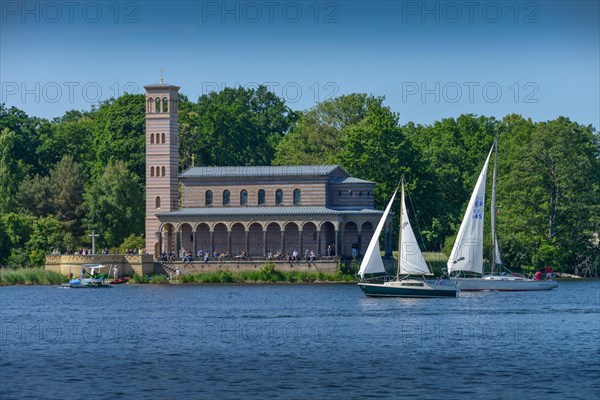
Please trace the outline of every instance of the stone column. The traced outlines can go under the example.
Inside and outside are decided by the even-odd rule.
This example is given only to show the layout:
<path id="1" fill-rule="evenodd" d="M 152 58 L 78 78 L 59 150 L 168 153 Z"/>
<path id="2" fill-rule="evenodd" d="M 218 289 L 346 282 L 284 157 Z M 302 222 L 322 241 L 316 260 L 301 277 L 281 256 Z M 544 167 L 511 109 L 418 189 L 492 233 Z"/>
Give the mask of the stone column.
<path id="1" fill-rule="evenodd" d="M 162 234 L 159 230 L 159 232 L 156 232 L 156 238 L 158 242 L 159 246 L 158 245 L 159 250 L 159 254 L 157 254 L 156 253 L 155 258 L 160 259 L 161 256 L 163 251 L 162 248 L 163 243 L 162 242 Z"/>
<path id="2" fill-rule="evenodd" d="M 282 257 L 285 257 L 285 229 L 284 227 L 281 231 L 281 249 Z"/>
<path id="3" fill-rule="evenodd" d="M 227 252 L 231 257 L 232 255 L 232 248 L 231 250 L 232 237 L 231 233 L 232 233 L 230 229 L 228 229 L 227 234 Z"/>
<path id="4" fill-rule="evenodd" d="M 243 249 L 247 252 L 248 258 L 250 254 L 249 243 L 249 230 L 246 230 L 245 233 L 245 249 Z"/>
<path id="5" fill-rule="evenodd" d="M 173 251 L 175 258 L 179 258 L 180 254 L 179 251 L 180 233 L 179 231 L 175 231 L 175 236 L 174 251 Z"/>
<path id="6" fill-rule="evenodd" d="M 196 257 L 197 252 L 196 235 L 196 231 L 194 231 L 192 232 L 193 250 L 193 257 Z"/>
<path id="7" fill-rule="evenodd" d="M 340 231 L 339 229 L 335 229 L 335 255 L 340 257 L 342 256 L 341 249 L 340 241 L 341 239 Z"/>
<path id="8" fill-rule="evenodd" d="M 263 227 L 263 257 L 266 257 L 267 255 L 268 248 L 267 247 L 267 232 Z"/>
<path id="9" fill-rule="evenodd" d="M 214 248 L 214 231 L 212 230 L 209 231 L 210 235 L 210 252 L 211 252 L 210 256 L 211 256 L 215 249 Z"/>
<path id="10" fill-rule="evenodd" d="M 300 230 L 298 231 L 299 235 L 299 256 L 300 258 L 303 257 L 303 251 L 304 253 L 303 244 L 303 230 Z"/>
<path id="11" fill-rule="evenodd" d="M 319 257 L 322 255 L 321 250 L 321 230 L 319 229 L 316 230 L 317 238 L 317 254 L 315 254 Z"/>

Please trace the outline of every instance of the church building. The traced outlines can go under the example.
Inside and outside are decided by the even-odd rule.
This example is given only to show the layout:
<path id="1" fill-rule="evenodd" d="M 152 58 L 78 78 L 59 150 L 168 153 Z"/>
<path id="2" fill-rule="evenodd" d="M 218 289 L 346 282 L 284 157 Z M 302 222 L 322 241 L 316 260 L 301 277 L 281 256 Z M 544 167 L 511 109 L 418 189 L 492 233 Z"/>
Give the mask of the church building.
<path id="1" fill-rule="evenodd" d="M 157 258 L 162 253 L 171 251 L 178 256 L 183 249 L 195 255 L 199 252 L 224 253 L 234 256 L 244 254 L 257 259 L 271 254 L 313 251 L 317 257 L 332 255 L 344 257 L 360 256 L 364 253 L 382 213 L 374 208 L 374 183 L 351 176 L 343 167 L 336 165 L 296 166 L 269 166 L 193 167 L 180 174 L 178 170 L 179 143 L 178 136 L 178 86 L 160 83 L 146 86 L 146 249 Z M 386 227 L 386 256 L 391 254 L 389 223 Z"/>

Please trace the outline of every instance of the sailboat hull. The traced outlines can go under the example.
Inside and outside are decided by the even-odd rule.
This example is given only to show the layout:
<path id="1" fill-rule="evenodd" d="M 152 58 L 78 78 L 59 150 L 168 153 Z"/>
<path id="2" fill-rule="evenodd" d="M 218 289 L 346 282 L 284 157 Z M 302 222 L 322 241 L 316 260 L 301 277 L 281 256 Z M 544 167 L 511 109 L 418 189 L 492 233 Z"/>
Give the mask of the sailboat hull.
<path id="1" fill-rule="evenodd" d="M 453 277 L 451 279 L 461 291 L 534 291 L 551 290 L 558 287 L 558 283 L 553 280 L 535 280 L 513 276 L 492 275 L 479 278 L 461 278 Z"/>
<path id="2" fill-rule="evenodd" d="M 435 285 L 431 285 L 422 281 L 401 281 L 399 282 L 388 282 L 383 284 L 367 283 L 358 283 L 358 285 L 365 294 L 370 297 L 399 297 L 420 298 L 443 297 L 457 297 L 459 291 L 455 286 Z"/>

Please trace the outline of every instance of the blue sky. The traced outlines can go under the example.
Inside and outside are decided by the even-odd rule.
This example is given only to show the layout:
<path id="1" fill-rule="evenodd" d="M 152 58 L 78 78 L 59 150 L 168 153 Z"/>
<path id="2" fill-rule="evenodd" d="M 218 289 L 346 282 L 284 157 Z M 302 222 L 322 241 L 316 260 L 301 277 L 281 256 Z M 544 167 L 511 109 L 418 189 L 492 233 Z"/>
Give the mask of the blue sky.
<path id="1" fill-rule="evenodd" d="M 600 10 L 598 1 L 372 1 L 272 1 L 226 2 L 98 1 L 94 2 L 30 1 L 3 1 L 0 5 L 0 61 L 1 101 L 24 110 L 30 115 L 51 118 L 60 116 L 70 109 L 90 109 L 91 105 L 124 92 L 142 93 L 144 84 L 159 82 L 161 66 L 166 83 L 176 84 L 191 99 L 224 86 L 267 84 L 295 110 L 309 109 L 318 101 L 348 93 L 359 92 L 386 97 L 386 104 L 400 114 L 402 124 L 411 121 L 424 124 L 465 113 L 496 116 L 519 113 L 536 121 L 554 119 L 562 114 L 580 123 L 600 127 Z"/>

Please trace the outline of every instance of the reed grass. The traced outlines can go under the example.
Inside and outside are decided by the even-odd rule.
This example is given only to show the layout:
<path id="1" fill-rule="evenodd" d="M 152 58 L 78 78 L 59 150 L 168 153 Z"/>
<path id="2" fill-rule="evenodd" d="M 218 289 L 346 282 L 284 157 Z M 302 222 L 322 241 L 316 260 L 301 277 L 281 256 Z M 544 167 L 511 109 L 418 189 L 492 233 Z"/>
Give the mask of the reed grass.
<path id="1" fill-rule="evenodd" d="M 150 283 L 159 284 L 172 282 L 175 283 L 192 284 L 199 283 L 273 283 L 277 282 L 298 283 L 323 282 L 352 282 L 356 281 L 355 276 L 345 275 L 339 271 L 335 273 L 326 273 L 319 271 L 280 271 L 274 268 L 274 264 L 267 262 L 260 270 L 246 271 L 242 271 L 238 272 L 234 271 L 223 270 L 201 273 L 180 275 L 179 280 L 177 280 L 173 276 L 171 282 L 166 275 L 151 275 L 142 277 L 135 275 L 130 279 L 129 283 Z"/>
<path id="2" fill-rule="evenodd" d="M 0 271 L 0 286 L 21 285 L 55 285 L 68 282 L 68 278 L 64 275 L 53 271 L 47 271 L 42 268 L 22 268 L 14 269 L 2 268 Z"/>

